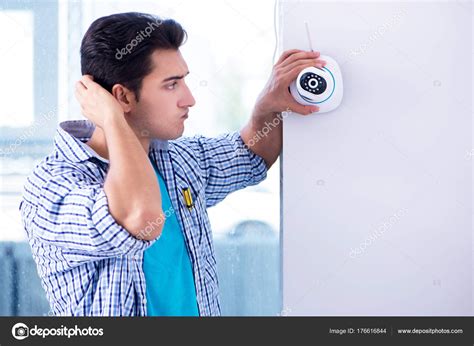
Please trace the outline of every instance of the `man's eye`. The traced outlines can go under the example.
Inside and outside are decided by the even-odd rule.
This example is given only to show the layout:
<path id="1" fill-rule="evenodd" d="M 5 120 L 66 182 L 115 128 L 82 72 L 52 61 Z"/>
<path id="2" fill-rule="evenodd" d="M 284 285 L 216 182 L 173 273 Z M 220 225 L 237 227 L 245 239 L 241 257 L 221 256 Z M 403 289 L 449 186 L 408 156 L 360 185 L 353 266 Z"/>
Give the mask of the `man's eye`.
<path id="1" fill-rule="evenodd" d="M 174 89 L 176 88 L 174 87 L 178 84 L 176 81 L 174 82 L 173 83 L 168 85 L 167 88 L 171 90 Z"/>

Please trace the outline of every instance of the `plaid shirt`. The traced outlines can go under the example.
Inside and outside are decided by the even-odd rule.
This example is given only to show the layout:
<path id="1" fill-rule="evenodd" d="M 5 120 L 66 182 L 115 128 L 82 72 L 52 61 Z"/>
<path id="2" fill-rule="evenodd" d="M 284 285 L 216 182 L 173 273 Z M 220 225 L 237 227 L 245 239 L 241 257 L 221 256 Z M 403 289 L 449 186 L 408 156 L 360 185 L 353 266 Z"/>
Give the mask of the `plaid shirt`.
<path id="1" fill-rule="evenodd" d="M 78 316 L 146 316 L 146 292 L 143 268 L 143 251 L 154 242 L 137 239 L 115 221 L 108 209 L 107 198 L 103 188 L 109 162 L 98 155 L 84 143 L 91 137 L 95 125 L 86 120 L 61 122 L 55 137 L 53 152 L 39 163 L 27 180 L 20 208 L 22 219 L 42 283 L 54 314 Z M 234 132 L 214 138 L 200 136 L 186 137 L 170 141 L 153 140 L 150 145 L 149 158 L 155 162 L 167 185 L 173 208 L 183 232 L 193 269 L 198 308 L 201 316 L 220 316 L 220 309 L 217 270 L 210 223 L 206 209 L 223 200 L 229 193 L 258 183 L 266 178 L 267 170 L 264 160 L 246 148 L 238 132 Z M 195 207 L 189 210 L 183 201 L 182 188 L 190 187 Z"/>

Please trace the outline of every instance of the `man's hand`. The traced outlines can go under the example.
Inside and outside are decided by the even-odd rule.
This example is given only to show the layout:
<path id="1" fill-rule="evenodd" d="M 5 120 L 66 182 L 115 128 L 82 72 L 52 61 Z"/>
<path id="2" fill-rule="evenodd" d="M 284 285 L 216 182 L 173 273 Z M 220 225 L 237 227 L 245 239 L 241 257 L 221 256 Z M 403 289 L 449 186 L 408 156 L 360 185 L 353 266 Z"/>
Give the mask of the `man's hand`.
<path id="1" fill-rule="evenodd" d="M 123 110 L 118 101 L 113 97 L 114 96 L 98 84 L 93 81 L 93 77 L 89 75 L 84 75 L 80 81 L 76 82 L 75 91 L 75 95 L 81 106 L 82 114 L 97 126 L 103 129 L 104 127 L 104 122 L 111 117 L 116 117 L 124 114 Z"/>
<path id="2" fill-rule="evenodd" d="M 318 59 L 320 56 L 319 52 L 310 52 L 294 49 L 283 53 L 273 68 L 271 76 L 264 89 L 259 96 L 253 110 L 251 118 L 247 124 L 240 131 L 241 138 L 250 150 L 264 159 L 268 168 L 270 168 L 279 156 L 282 146 L 282 134 L 281 117 L 275 121 L 279 113 L 286 111 L 294 112 L 305 115 L 318 111 L 320 107 L 314 106 L 305 106 L 297 103 L 289 91 L 289 87 L 292 81 L 296 79 L 298 75 L 303 69 L 313 66 L 322 68 L 326 62 Z M 263 128 L 267 128 L 267 132 L 262 136 Z M 272 122 L 271 126 L 267 125 Z"/>
<path id="3" fill-rule="evenodd" d="M 296 79 L 298 75 L 303 69 L 313 66 L 321 68 L 327 63 L 319 58 L 320 52 L 304 51 L 296 49 L 292 49 L 284 52 L 274 66 L 270 77 L 264 89 L 258 97 L 254 110 L 254 115 L 260 115 L 265 116 L 272 114 L 290 110 L 294 112 L 306 115 L 318 110 L 318 106 L 304 106 L 296 102 L 290 93 L 288 89 L 292 81 Z"/>
<path id="4" fill-rule="evenodd" d="M 76 85 L 76 96 L 81 105 L 82 113 L 97 126 L 101 128 L 106 142 L 110 164 L 104 184 L 104 191 L 107 197 L 109 211 L 113 218 L 132 235 L 141 240 L 153 240 L 160 236 L 163 228 L 165 218 L 162 209 L 161 193 L 154 169 L 148 157 L 148 143 L 142 144 L 128 123 L 122 107 L 112 94 L 93 81 L 91 76 L 84 76 Z M 157 225 L 150 229 L 149 224 Z"/>

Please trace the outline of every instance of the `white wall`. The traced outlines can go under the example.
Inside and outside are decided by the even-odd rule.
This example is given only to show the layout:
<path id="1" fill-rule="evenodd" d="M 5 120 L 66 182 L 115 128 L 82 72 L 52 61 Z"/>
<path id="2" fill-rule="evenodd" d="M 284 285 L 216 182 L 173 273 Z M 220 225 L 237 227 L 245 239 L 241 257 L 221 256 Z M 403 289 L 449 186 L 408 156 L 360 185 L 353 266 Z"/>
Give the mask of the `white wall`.
<path id="1" fill-rule="evenodd" d="M 303 22 L 310 22 L 313 48 L 340 61 L 345 85 L 343 104 L 333 112 L 305 117 L 293 113 L 284 120 L 284 146 L 282 158 L 283 294 L 283 313 L 289 315 L 472 315 L 472 163 L 474 152 L 472 138 L 472 21 L 473 17 L 472 2 L 359 2 L 285 1 L 280 4 L 280 51 L 292 48 L 308 49 Z"/>

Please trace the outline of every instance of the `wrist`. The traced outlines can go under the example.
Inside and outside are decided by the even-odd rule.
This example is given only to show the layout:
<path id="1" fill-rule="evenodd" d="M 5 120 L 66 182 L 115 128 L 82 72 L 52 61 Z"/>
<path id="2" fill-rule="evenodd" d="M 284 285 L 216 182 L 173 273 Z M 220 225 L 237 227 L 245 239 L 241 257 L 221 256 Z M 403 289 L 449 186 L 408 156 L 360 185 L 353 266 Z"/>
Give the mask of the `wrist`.
<path id="1" fill-rule="evenodd" d="M 102 125 L 104 132 L 107 128 L 125 124 L 127 123 L 125 117 L 123 113 L 119 113 L 107 112 L 104 116 L 103 120 Z"/>
<path id="2" fill-rule="evenodd" d="M 277 113 L 266 110 L 267 111 L 264 111 L 260 110 L 256 107 L 252 113 L 251 120 L 251 122 L 254 127 L 259 127 L 263 126 L 266 122 L 271 122 L 275 117 Z"/>

